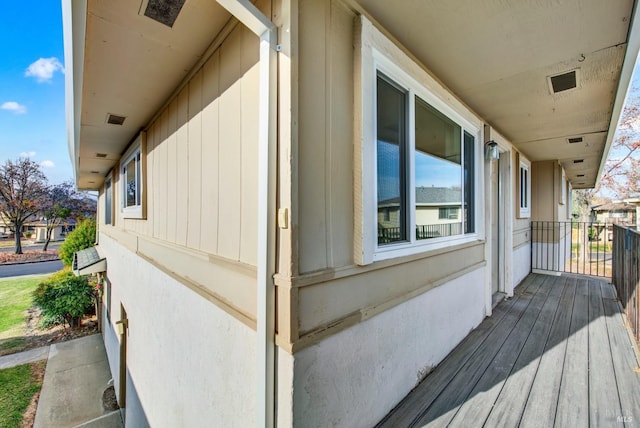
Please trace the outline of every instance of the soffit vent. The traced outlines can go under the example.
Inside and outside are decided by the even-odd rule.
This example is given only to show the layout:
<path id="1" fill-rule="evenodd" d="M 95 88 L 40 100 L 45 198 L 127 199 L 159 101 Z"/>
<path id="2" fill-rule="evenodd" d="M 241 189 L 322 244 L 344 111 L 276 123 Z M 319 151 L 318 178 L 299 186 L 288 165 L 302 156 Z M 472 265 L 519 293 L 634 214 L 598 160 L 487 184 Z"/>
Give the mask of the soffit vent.
<path id="1" fill-rule="evenodd" d="M 107 154 L 103 153 L 96 153 L 96 158 L 106 158 L 107 156 Z"/>
<path id="2" fill-rule="evenodd" d="M 568 138 L 569 145 L 570 144 L 580 143 L 583 142 L 583 137 L 576 137 L 572 138 Z"/>
<path id="3" fill-rule="evenodd" d="M 109 113 L 107 116 L 107 122 L 108 124 L 119 125 L 119 126 L 123 125 L 124 121 L 125 121 L 126 117 Z"/>
<path id="4" fill-rule="evenodd" d="M 579 174 L 576 176 L 580 178 L 581 177 L 585 177 L 585 174 Z"/>
<path id="5" fill-rule="evenodd" d="M 186 0 L 149 0 L 145 10 L 144 15 L 152 19 L 169 27 L 173 27 L 174 24 Z"/>
<path id="6" fill-rule="evenodd" d="M 555 94 L 561 92 L 569 91 L 577 88 L 579 80 L 579 70 L 575 69 L 564 73 L 548 77 L 549 88 L 552 94 Z"/>
<path id="7" fill-rule="evenodd" d="M 583 163 L 584 161 L 584 159 L 577 159 L 579 160 L 574 160 L 573 162 L 574 164 Z"/>

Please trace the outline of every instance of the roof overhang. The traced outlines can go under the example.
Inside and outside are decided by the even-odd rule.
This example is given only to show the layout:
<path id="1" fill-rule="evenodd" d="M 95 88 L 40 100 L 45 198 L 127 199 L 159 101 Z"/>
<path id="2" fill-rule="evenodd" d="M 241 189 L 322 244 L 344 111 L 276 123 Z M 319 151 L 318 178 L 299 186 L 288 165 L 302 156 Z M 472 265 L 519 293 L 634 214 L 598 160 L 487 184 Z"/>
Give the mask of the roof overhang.
<path id="1" fill-rule="evenodd" d="M 595 187 L 612 143 L 638 52 L 638 14 L 633 0 L 607 1 L 598 0 L 536 1 L 506 2 L 499 0 L 476 0 L 413 2 L 389 2 L 385 0 L 353 0 L 354 7 L 367 14 L 421 62 L 463 102 L 473 109 L 484 121 L 509 140 L 531 161 L 556 161 L 562 165 L 574 189 Z M 577 79 L 575 89 L 554 92 L 550 78 L 574 71 Z"/>
<path id="2" fill-rule="evenodd" d="M 101 256 L 97 248 L 98 247 L 91 247 L 86 249 L 75 252 L 73 260 L 72 269 L 75 275 L 79 276 L 106 272 L 107 265 L 106 264 L 106 258 Z"/>
<path id="3" fill-rule="evenodd" d="M 182 85 L 224 28 L 236 25 L 237 21 L 214 0 L 187 0 L 182 6 L 173 25 L 168 26 L 144 14 L 151 0 L 136 2 L 125 0 L 93 1 L 81 0 L 63 0 L 63 16 L 66 74 L 66 105 L 68 145 L 77 187 L 88 190 L 98 190 L 108 173 L 116 164 L 134 137 L 149 124 L 156 112 L 160 110 Z M 109 115 L 124 117 L 123 124 L 109 123 Z"/>

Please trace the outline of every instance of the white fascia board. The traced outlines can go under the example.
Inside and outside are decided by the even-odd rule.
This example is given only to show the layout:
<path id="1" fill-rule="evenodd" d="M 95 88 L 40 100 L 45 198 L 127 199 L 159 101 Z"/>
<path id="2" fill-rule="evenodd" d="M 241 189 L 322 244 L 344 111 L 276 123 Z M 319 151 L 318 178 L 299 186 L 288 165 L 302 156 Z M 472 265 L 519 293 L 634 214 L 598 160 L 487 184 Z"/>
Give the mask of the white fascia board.
<path id="1" fill-rule="evenodd" d="M 265 32 L 274 30 L 275 26 L 255 5 L 248 0 L 215 0 L 243 24 L 258 36 L 262 36 Z"/>
<path id="2" fill-rule="evenodd" d="M 629 89 L 640 51 L 640 19 L 639 4 L 634 4 L 627 41 L 627 47 L 620 76 L 615 100 L 606 141 L 594 187 L 598 184 L 602 176 L 611 147 L 615 137 L 627 98 Z"/>
<path id="3" fill-rule="evenodd" d="M 65 106 L 68 149 L 75 179 L 78 185 L 80 132 L 84 58 L 84 52 L 86 29 L 87 0 L 62 0 L 62 11 L 65 69 Z"/>

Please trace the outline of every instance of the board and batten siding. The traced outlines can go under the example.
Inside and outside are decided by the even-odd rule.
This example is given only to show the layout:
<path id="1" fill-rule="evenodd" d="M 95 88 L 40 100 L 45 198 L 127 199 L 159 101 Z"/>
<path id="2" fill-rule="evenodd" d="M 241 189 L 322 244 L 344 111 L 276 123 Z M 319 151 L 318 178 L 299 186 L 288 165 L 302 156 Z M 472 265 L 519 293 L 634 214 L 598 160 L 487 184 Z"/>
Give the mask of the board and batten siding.
<path id="1" fill-rule="evenodd" d="M 298 187 L 292 207 L 297 212 L 291 217 L 298 220 L 293 226 L 297 250 L 292 257 L 293 277 L 276 276 L 279 295 L 289 296 L 290 327 L 283 328 L 284 322 L 279 322 L 278 344 L 295 352 L 453 280 L 457 277 L 484 267 L 484 241 L 480 239 L 473 242 L 405 257 L 377 262 L 367 266 L 357 266 L 354 260 L 354 195 L 358 190 L 354 188 L 354 129 L 360 122 L 356 117 L 354 101 L 355 94 L 356 56 L 355 50 L 359 13 L 352 3 L 339 0 L 303 0 L 298 3 L 298 40 L 297 77 L 291 84 L 297 86 L 298 117 L 297 140 L 297 176 L 291 178 L 297 181 Z M 474 123 L 481 123 L 477 115 L 464 107 L 453 94 L 429 77 L 425 77 L 429 89 L 445 100 L 464 110 L 463 115 Z M 279 304 L 279 312 L 285 310 Z M 426 76 L 431 74 L 423 68 Z"/>
<path id="2" fill-rule="evenodd" d="M 147 213 L 146 219 L 125 219 L 121 211 L 122 187 L 117 166 L 113 175 L 115 213 L 114 226 L 104 226 L 104 190 L 100 193 L 101 231 L 177 277 L 208 297 L 213 296 L 240 313 L 239 317 L 250 325 L 255 317 L 255 269 L 257 254 L 257 237 L 258 133 L 259 40 L 251 31 L 238 24 L 206 62 L 156 116 L 146 129 L 146 181 L 144 185 Z"/>

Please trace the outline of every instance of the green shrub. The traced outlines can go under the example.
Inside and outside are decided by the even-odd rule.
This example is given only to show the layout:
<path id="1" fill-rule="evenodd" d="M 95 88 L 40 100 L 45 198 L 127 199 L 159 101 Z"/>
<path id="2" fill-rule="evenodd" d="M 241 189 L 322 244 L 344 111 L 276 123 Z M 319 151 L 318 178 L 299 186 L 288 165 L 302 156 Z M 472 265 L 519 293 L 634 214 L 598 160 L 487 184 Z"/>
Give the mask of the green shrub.
<path id="1" fill-rule="evenodd" d="M 58 250 L 58 254 L 63 263 L 67 267 L 72 267 L 74 253 L 76 252 L 93 246 L 96 239 L 96 225 L 95 220 L 82 220 L 73 231 L 68 234 L 64 242 Z"/>
<path id="2" fill-rule="evenodd" d="M 63 270 L 54 274 L 38 285 L 37 289 L 34 292 L 34 303 L 39 306 L 42 312 L 42 321 L 44 325 L 48 325 L 65 323 L 72 327 L 78 326 L 81 317 L 85 315 L 93 305 L 94 293 L 94 289 L 90 284 L 86 276 L 75 276 L 70 270 Z"/>

